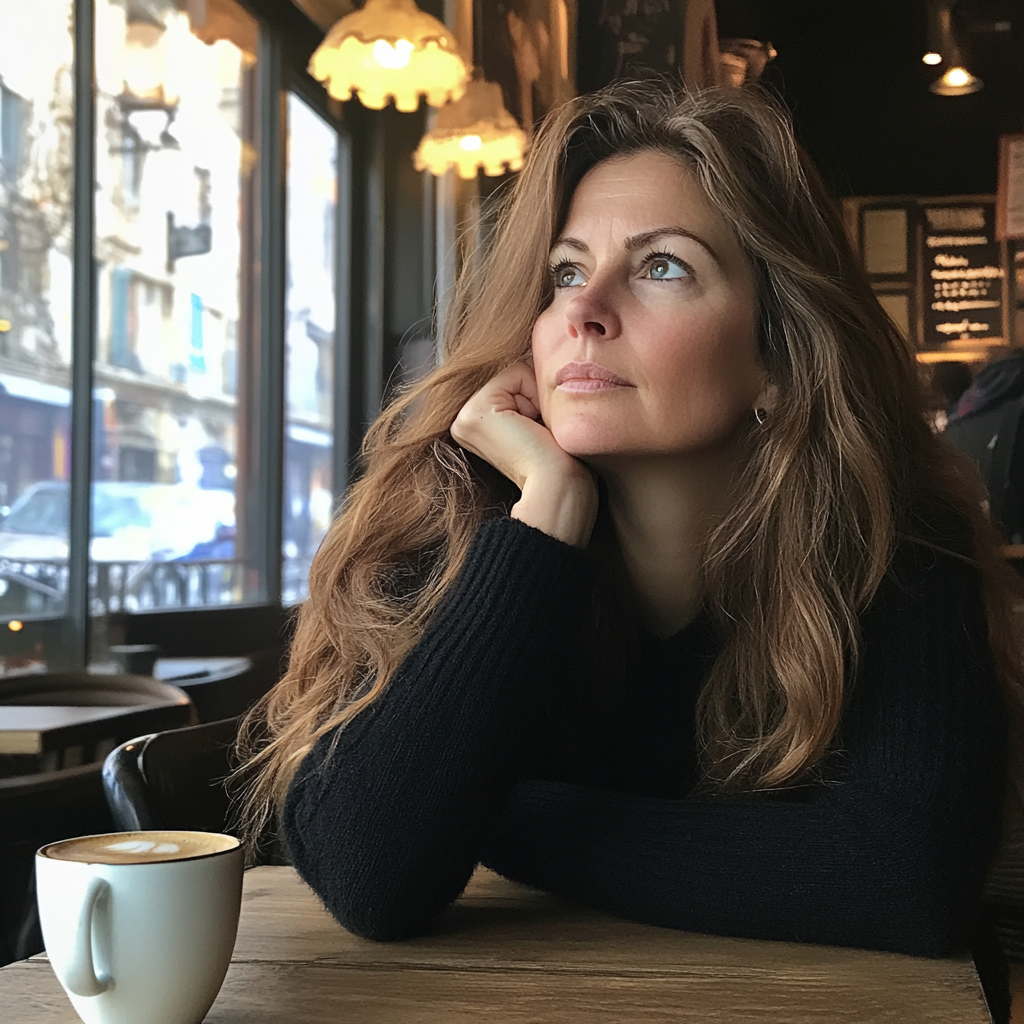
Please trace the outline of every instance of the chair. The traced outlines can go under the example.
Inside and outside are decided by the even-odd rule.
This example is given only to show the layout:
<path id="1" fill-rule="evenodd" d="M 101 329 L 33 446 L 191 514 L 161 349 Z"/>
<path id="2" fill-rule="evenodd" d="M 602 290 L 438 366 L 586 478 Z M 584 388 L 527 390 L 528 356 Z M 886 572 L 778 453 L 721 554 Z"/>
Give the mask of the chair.
<path id="1" fill-rule="evenodd" d="M 231 799 L 224 783 L 233 768 L 232 752 L 240 719 L 235 718 L 140 737 L 123 744 L 111 752 L 103 765 L 103 784 L 105 796 L 117 829 L 126 831 L 142 829 L 183 829 L 236 833 L 231 813 Z M 276 836 L 266 835 L 252 853 L 251 860 L 257 864 L 288 864 Z"/>
<path id="2" fill-rule="evenodd" d="M 224 607 L 110 614 L 108 618 L 108 635 L 113 645 L 156 645 L 162 653 L 156 667 L 157 675 L 182 686 L 196 705 L 199 721 L 208 722 L 241 715 L 277 682 L 281 674 L 281 666 L 295 627 L 295 610 L 272 606 L 228 606 Z M 175 669 L 172 663 L 177 659 L 227 659 L 248 659 L 248 667 L 216 668 L 206 675 L 177 679 L 163 673 Z"/>
<path id="3" fill-rule="evenodd" d="M 161 679 L 179 687 L 188 695 L 195 705 L 199 722 L 211 722 L 241 716 L 279 680 L 281 673 L 282 651 L 275 647 L 251 652 L 244 656 L 208 658 L 160 658 L 155 667 L 155 674 Z"/>
<path id="4" fill-rule="evenodd" d="M 221 606 L 221 607 L 126 613 L 112 613 L 108 618 L 108 630 L 111 644 L 151 644 L 159 646 L 163 655 L 169 657 L 245 656 L 251 652 L 274 646 L 281 652 L 288 647 L 294 627 L 294 611 L 276 606 Z"/>
<path id="5" fill-rule="evenodd" d="M 1021 812 L 1021 806 L 1016 799 L 1011 799 L 1004 818 L 1002 842 L 999 852 L 987 878 L 983 898 L 991 918 L 1000 943 L 1009 962 L 1019 964 L 1024 963 L 1024 816 Z"/>
<path id="6" fill-rule="evenodd" d="M 180 688 L 149 677 L 123 674 L 97 674 L 72 671 L 68 672 L 34 673 L 0 677 L 0 705 L 99 706 L 126 706 L 171 703 L 187 707 L 192 702 Z"/>
<path id="7" fill-rule="evenodd" d="M 145 735 L 122 744 L 110 753 L 104 762 L 102 776 L 106 799 L 117 828 L 124 831 L 173 828 L 223 832 L 228 826 L 230 800 L 223 782 L 231 771 L 230 754 L 238 730 L 238 718 L 232 718 L 200 725 Z"/>
<path id="8" fill-rule="evenodd" d="M 115 825 L 103 794 L 101 757 L 139 728 L 137 716 L 120 721 L 118 717 L 106 718 L 86 735 L 80 731 L 73 743 L 76 764 L 70 765 L 64 749 L 38 755 L 0 755 L 0 818 L 4 825 L 0 842 L 0 962 L 29 956 L 43 949 L 35 903 L 34 854 L 41 845 L 76 836 L 114 831 Z M 195 709 L 182 689 L 146 677 L 63 672 L 0 677 L 0 706 L 132 707 L 142 709 L 150 726 L 173 728 L 195 720 Z"/>
<path id="9" fill-rule="evenodd" d="M 0 845 L 0 965 L 42 952 L 43 946 L 35 899 L 34 862 L 36 850 L 45 844 L 74 836 L 114 831 L 114 822 L 104 798 L 100 762 L 73 768 L 0 779 L 0 818 L 3 822 L 3 841 Z"/>

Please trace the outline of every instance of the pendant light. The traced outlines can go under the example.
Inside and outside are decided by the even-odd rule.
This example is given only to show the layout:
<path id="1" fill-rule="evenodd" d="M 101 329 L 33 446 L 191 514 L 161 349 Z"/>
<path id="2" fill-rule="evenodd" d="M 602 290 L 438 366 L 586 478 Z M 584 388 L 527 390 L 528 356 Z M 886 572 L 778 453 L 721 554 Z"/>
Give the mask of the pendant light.
<path id="1" fill-rule="evenodd" d="M 462 179 L 473 179 L 481 167 L 487 176 L 496 176 L 521 169 L 529 146 L 528 136 L 504 105 L 500 85 L 484 80 L 482 68 L 478 65 L 463 97 L 447 104 L 439 110 L 432 128 L 423 136 L 414 155 L 414 165 L 417 170 L 427 170 L 439 177 L 454 167 Z M 482 63 L 483 49 L 482 40 L 483 26 L 479 2 L 473 5 L 473 27 L 475 58 Z"/>
<path id="2" fill-rule="evenodd" d="M 338 100 L 348 100 L 355 92 L 363 105 L 373 109 L 383 109 L 392 98 L 398 110 L 410 113 L 418 108 L 421 93 L 430 105 L 439 107 L 451 99 L 457 99 L 465 93 L 469 75 L 454 36 L 441 22 L 420 10 L 413 0 L 367 0 L 363 8 L 337 21 L 310 59 L 308 70 L 318 80 L 324 83 L 330 95 Z"/>
<path id="3" fill-rule="evenodd" d="M 424 135 L 414 155 L 414 164 L 417 170 L 428 170 L 439 177 L 453 166 L 461 178 L 472 179 L 481 167 L 486 175 L 492 176 L 521 169 L 528 146 L 527 136 L 504 106 L 500 86 L 474 75 L 463 98 L 448 104 L 437 113 L 434 127 Z"/>
<path id="4" fill-rule="evenodd" d="M 940 78 L 930 84 L 929 88 L 934 94 L 945 96 L 955 96 L 971 94 L 980 91 L 985 85 L 980 79 L 973 75 L 960 63 L 956 63 L 945 71 Z"/>
<path id="5" fill-rule="evenodd" d="M 929 84 L 929 91 L 942 96 L 957 96 L 975 93 L 983 88 L 983 82 L 968 71 L 965 66 L 952 21 L 952 5 L 949 0 L 930 0 L 928 7 L 928 25 L 929 51 L 921 59 L 930 66 L 945 62 L 945 69 L 940 77 Z"/>

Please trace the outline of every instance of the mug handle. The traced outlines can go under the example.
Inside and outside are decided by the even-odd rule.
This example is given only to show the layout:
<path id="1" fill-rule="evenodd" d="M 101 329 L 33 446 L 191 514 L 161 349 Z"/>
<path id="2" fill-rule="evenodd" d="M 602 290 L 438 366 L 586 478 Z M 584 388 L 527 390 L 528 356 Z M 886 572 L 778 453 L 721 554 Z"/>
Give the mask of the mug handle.
<path id="1" fill-rule="evenodd" d="M 110 885 L 101 877 L 93 877 L 89 881 L 80 912 L 71 959 L 64 971 L 64 983 L 69 990 L 78 996 L 95 996 L 110 988 L 112 979 L 105 975 L 97 975 L 94 963 L 92 943 L 92 934 L 95 905 L 100 898 L 110 895 Z"/>

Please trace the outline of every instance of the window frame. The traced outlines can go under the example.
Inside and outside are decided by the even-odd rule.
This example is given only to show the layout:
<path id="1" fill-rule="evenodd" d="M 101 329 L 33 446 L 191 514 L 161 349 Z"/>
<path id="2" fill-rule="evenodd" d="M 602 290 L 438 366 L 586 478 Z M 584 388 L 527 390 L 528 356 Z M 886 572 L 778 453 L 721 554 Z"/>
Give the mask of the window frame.
<path id="1" fill-rule="evenodd" d="M 367 120 L 359 115 L 342 117 L 341 105 L 329 100 L 322 86 L 310 77 L 305 66 L 324 33 L 288 0 L 236 0 L 260 23 L 255 92 L 258 106 L 257 173 L 258 244 L 258 405 L 255 469 L 258 483 L 251 496 L 250 520 L 258 529 L 253 547 L 261 580 L 256 601 L 201 609 L 213 629 L 218 618 L 237 627 L 249 608 L 254 622 L 265 619 L 268 609 L 281 608 L 283 493 L 285 418 L 285 245 L 286 203 L 285 154 L 287 92 L 294 91 L 320 115 L 338 134 L 338 181 L 335 232 L 335 300 L 333 493 L 336 501 L 344 493 L 365 424 L 369 397 L 365 384 L 366 365 L 351 342 L 366 322 L 365 300 L 355 299 L 370 286 L 364 269 L 356 269 L 350 258 L 365 232 L 354 221 L 353 189 L 364 185 L 367 174 L 355 175 L 365 143 Z M 18 633 L 4 627 L 10 619 L 0 620 L 1 653 L 42 657 L 52 669 L 80 669 L 89 664 L 91 649 L 104 650 L 109 614 L 90 617 L 89 596 L 94 410 L 94 366 L 98 336 L 97 266 L 94 249 L 96 168 L 95 0 L 73 0 L 74 86 L 73 231 L 70 506 L 67 597 L 63 616 L 23 619 Z M 132 619 L 152 614 L 165 621 L 179 610 L 166 608 L 154 613 L 132 613 Z M 183 626 L 200 609 L 181 609 Z"/>

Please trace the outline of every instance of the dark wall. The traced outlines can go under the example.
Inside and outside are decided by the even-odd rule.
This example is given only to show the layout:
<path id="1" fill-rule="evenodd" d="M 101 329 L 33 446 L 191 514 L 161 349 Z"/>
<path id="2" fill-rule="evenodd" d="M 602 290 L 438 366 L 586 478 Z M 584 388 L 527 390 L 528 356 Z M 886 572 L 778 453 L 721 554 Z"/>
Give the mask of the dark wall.
<path id="1" fill-rule="evenodd" d="M 936 96 L 926 88 L 938 72 L 920 62 L 926 46 L 924 3 L 917 0 L 776 0 L 769 5 L 772 39 L 780 54 L 765 77 L 792 109 L 800 137 L 838 193 L 851 195 L 919 194 L 924 195 L 984 193 L 995 191 L 998 137 L 1001 133 L 1024 130 L 1024 2 L 996 5 L 1013 11 L 1011 33 L 964 33 L 970 69 L 986 83 L 981 93 L 956 97 Z"/>
<path id="2" fill-rule="evenodd" d="M 986 193 L 995 191 L 998 135 L 1024 129 L 1024 0 L 961 0 L 956 9 L 971 70 L 986 83 L 981 93 L 957 97 L 937 97 L 926 88 L 939 73 L 920 61 L 926 49 L 925 0 L 717 0 L 720 35 L 770 39 L 780 53 L 763 80 L 784 99 L 794 116 L 798 134 L 836 193 L 845 195 L 946 194 Z M 609 61 L 614 62 L 614 45 L 601 15 L 608 1 L 579 4 L 579 80 L 582 91 L 598 87 L 610 78 Z M 977 32 L 979 25 L 1009 19 L 1012 32 Z"/>

